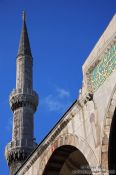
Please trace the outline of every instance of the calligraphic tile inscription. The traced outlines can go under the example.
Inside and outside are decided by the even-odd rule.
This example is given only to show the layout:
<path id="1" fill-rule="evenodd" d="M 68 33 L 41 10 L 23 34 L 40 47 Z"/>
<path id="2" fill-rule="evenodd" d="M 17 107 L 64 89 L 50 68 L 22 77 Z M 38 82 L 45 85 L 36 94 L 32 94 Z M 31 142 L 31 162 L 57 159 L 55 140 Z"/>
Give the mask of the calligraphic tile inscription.
<path id="1" fill-rule="evenodd" d="M 97 66 L 91 71 L 91 76 L 90 74 L 91 79 L 91 83 L 93 92 L 95 92 L 104 82 L 111 74 L 113 72 L 116 70 L 116 43 L 112 45 L 112 46 L 104 56 L 102 56 L 101 60 Z"/>

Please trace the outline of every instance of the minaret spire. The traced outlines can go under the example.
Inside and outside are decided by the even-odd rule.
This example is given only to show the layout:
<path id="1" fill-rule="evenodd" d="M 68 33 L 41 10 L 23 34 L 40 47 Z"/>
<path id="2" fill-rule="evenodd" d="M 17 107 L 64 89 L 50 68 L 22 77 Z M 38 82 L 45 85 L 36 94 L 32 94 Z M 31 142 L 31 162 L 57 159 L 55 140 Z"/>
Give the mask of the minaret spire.
<path id="1" fill-rule="evenodd" d="M 24 10 L 22 13 L 22 29 L 20 39 L 18 52 L 18 56 L 23 55 L 27 55 L 32 57 L 30 46 L 28 35 L 26 24 L 26 14 Z"/>
<path id="2" fill-rule="evenodd" d="M 9 102 L 10 100 L 10 106 L 13 113 L 13 124 L 12 141 L 6 146 L 5 153 L 8 165 L 9 165 L 10 171 L 10 175 L 14 175 L 15 173 L 29 155 L 37 145 L 34 141 L 34 131 L 33 133 L 34 127 L 34 121 L 33 123 L 34 118 L 33 117 L 37 107 L 38 103 L 38 97 L 37 93 L 33 90 L 33 68 L 33 61 L 30 47 L 25 18 L 26 18 L 25 12 L 23 12 L 23 23 L 20 40 L 16 64 L 17 69 L 16 74 L 16 89 L 11 92 Z"/>
<path id="3" fill-rule="evenodd" d="M 26 19 L 26 12 L 24 10 L 22 13 L 22 20 L 25 21 Z"/>

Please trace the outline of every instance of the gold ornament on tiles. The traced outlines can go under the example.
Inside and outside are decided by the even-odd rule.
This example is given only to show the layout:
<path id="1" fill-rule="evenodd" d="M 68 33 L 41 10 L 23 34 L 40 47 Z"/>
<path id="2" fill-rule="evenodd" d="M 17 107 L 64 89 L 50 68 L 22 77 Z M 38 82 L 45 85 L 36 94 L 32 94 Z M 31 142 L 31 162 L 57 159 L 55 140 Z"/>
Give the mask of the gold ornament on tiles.
<path id="1" fill-rule="evenodd" d="M 116 70 L 116 43 L 112 45 L 112 46 L 104 56 L 102 56 L 101 60 L 97 66 L 91 71 L 91 76 L 90 74 L 92 88 L 94 92 L 98 89 L 111 74 L 113 72 Z"/>

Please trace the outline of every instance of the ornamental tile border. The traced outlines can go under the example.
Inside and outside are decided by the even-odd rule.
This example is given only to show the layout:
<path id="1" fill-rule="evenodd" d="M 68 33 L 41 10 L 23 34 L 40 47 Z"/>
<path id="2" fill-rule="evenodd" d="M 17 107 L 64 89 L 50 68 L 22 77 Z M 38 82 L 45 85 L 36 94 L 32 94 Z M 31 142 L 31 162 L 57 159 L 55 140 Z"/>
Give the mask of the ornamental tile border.
<path id="1" fill-rule="evenodd" d="M 87 81 L 87 86 L 88 92 L 92 94 L 96 92 L 98 89 L 105 81 L 111 74 L 112 73 L 116 70 L 116 35 L 113 40 L 110 42 L 108 44 L 105 48 L 102 53 L 98 55 L 96 61 L 93 62 L 93 63 L 88 69 L 86 73 Z M 107 65 L 110 61 L 111 66 L 110 66 L 110 71 L 108 72 L 107 68 L 109 67 L 108 65 L 106 66 L 104 71 L 106 72 L 104 73 L 103 71 L 103 74 L 99 75 L 100 74 L 98 70 L 100 66 L 102 67 L 106 65 L 104 64 L 103 66 L 102 62 L 103 63 L 106 58 L 106 63 Z M 109 56 L 109 52 L 111 54 L 112 52 L 111 51 L 113 50 L 113 55 L 111 56 Z M 94 75 L 92 74 L 96 75 L 94 76 L 95 80 L 94 80 L 92 76 Z M 104 79 L 101 82 L 100 78 Z M 94 72 L 95 70 L 96 72 L 96 73 Z M 113 66 L 113 69 L 111 69 L 112 68 Z"/>

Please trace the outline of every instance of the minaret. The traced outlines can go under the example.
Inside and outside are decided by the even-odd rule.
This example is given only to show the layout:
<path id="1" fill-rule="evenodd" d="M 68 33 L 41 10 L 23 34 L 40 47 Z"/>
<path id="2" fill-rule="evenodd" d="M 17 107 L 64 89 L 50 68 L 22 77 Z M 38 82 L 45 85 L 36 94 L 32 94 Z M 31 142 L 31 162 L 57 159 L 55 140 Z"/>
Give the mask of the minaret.
<path id="1" fill-rule="evenodd" d="M 23 22 L 22 29 L 19 46 L 16 65 L 17 69 L 16 74 L 16 89 L 15 89 L 11 92 L 9 100 L 11 109 L 13 112 L 13 124 L 12 137 L 12 141 L 7 145 L 5 150 L 5 154 L 9 168 L 10 168 L 10 174 L 13 175 L 18 169 L 21 166 L 24 161 L 35 148 L 37 145 L 34 141 L 33 131 L 34 127 L 33 125 L 34 121 L 33 116 L 38 104 L 38 97 L 37 93 L 33 90 L 33 78 L 32 74 L 33 60 L 30 47 L 25 18 L 25 14 L 23 11 Z"/>

